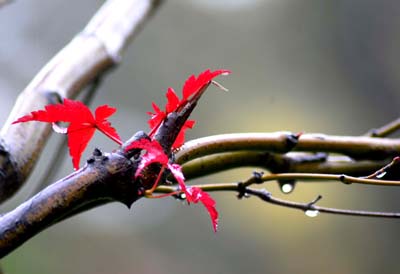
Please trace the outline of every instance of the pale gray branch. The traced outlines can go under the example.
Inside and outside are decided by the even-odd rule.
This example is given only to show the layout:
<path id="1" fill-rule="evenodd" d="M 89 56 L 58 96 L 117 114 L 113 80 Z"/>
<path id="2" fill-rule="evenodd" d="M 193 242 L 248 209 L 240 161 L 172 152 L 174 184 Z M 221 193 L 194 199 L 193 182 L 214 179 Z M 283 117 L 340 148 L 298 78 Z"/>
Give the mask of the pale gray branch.
<path id="1" fill-rule="evenodd" d="M 0 132 L 0 202 L 6 200 L 16 192 L 26 179 L 32 170 L 37 159 L 41 152 L 50 132 L 50 125 L 35 122 L 10 125 L 16 119 L 34 110 L 41 109 L 47 104 L 60 102 L 64 98 L 74 98 L 80 91 L 97 77 L 105 72 L 119 62 L 124 49 L 159 5 L 161 0 L 108 0 L 96 14 L 81 33 L 80 33 L 53 58 L 47 63 L 22 92 L 19 96 L 5 124 Z"/>

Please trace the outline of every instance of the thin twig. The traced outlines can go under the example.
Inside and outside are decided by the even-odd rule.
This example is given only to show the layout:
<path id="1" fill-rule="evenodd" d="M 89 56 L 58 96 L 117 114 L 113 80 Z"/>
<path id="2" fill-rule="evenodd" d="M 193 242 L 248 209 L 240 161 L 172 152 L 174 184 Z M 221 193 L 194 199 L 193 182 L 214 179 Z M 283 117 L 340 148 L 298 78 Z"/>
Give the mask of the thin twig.
<path id="1" fill-rule="evenodd" d="M 336 181 L 341 182 L 345 184 L 353 184 L 351 183 L 368 185 L 389 186 L 400 186 L 400 181 L 383 180 L 362 178 L 345 175 L 326 174 L 304 173 L 293 173 L 271 174 L 261 174 L 258 176 L 252 176 L 247 180 L 241 183 L 244 187 L 248 187 L 255 184 L 259 184 L 270 181 L 287 180 L 302 180 L 310 182 L 321 181 Z M 210 192 L 217 191 L 228 191 L 237 190 L 236 183 L 215 183 L 213 184 L 206 184 L 192 185 L 194 186 Z M 167 193 L 177 191 L 177 188 L 174 186 L 167 186 L 163 185 L 158 187 L 154 192 L 159 193 Z"/>
<path id="2" fill-rule="evenodd" d="M 394 175 L 391 173 L 399 173 L 399 171 L 400 157 L 395 157 L 390 163 L 384 166 L 373 173 L 369 175 L 364 177 L 364 178 L 369 179 L 382 179 L 384 176 L 386 180 L 389 177 L 393 177 L 392 175 Z M 392 170 L 396 170 L 396 172 L 391 172 Z M 389 175 L 391 176 L 386 176 Z M 396 177 L 398 176 L 393 176 Z"/>
<path id="3" fill-rule="evenodd" d="M 305 212 L 309 210 L 314 211 L 333 214 L 356 216 L 372 217 L 395 218 L 400 218 L 400 213 L 394 212 L 386 212 L 370 211 L 356 210 L 332 208 L 316 206 L 315 204 L 323 197 L 319 195 L 317 198 L 310 202 L 304 203 L 295 202 L 274 197 L 271 193 L 264 189 L 256 189 L 248 187 L 258 182 L 258 177 L 253 176 L 245 182 L 235 183 L 216 184 L 198 185 L 193 185 L 205 191 L 211 192 L 226 191 L 234 191 L 239 193 L 238 197 L 253 195 L 258 197 L 264 201 L 273 204 L 291 208 L 299 209 Z M 164 193 L 171 193 L 178 191 L 177 187 L 171 186 L 159 186 L 155 192 Z"/>
<path id="4" fill-rule="evenodd" d="M 370 185 L 389 186 L 400 186 L 400 181 L 390 180 L 371 179 L 367 178 L 357 177 L 341 174 L 328 174 L 306 173 L 283 173 L 279 174 L 266 174 L 257 179 L 263 182 L 279 180 L 306 180 L 310 181 L 310 180 L 314 181 L 319 180 L 317 181 L 324 180 L 332 180 L 341 182 L 347 184 L 353 184 L 351 183 L 360 184 Z M 247 183 L 244 184 L 247 186 L 254 184 L 252 179 Z"/>
<path id="5" fill-rule="evenodd" d="M 375 137 L 385 137 L 399 130 L 400 128 L 400 118 L 397 119 L 379 128 L 370 130 L 366 135 L 366 136 Z"/>
<path id="6" fill-rule="evenodd" d="M 254 189 L 252 188 L 246 188 L 246 192 L 247 194 L 256 196 L 262 200 L 269 203 L 290 208 L 299 209 L 305 212 L 310 210 L 323 213 L 337 214 L 342 215 L 355 216 L 370 217 L 393 218 L 400 218 L 400 213 L 394 212 L 384 212 L 372 211 L 354 210 L 333 208 L 317 206 L 312 203 L 302 203 L 290 201 L 274 197 L 271 193 L 265 190 Z"/>

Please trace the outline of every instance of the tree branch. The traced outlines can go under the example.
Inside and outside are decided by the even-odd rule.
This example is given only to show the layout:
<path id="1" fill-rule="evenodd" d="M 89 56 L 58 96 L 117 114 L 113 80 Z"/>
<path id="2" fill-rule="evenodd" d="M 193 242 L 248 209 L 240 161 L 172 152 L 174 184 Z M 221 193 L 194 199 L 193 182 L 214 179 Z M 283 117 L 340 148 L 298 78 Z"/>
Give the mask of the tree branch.
<path id="1" fill-rule="evenodd" d="M 314 200 L 307 203 L 300 203 L 274 197 L 271 193 L 264 189 L 255 189 L 249 187 L 255 184 L 261 184 L 268 181 L 280 180 L 284 179 L 289 180 L 298 180 L 302 179 L 309 180 L 333 180 L 340 181 L 347 184 L 352 183 L 383 185 L 400 186 L 400 181 L 389 181 L 361 178 L 356 178 L 351 176 L 324 174 L 272 174 L 264 175 L 255 171 L 254 175 L 244 182 L 234 183 L 225 183 L 211 184 L 193 185 L 193 187 L 197 187 L 208 192 L 233 191 L 238 192 L 238 198 L 247 197 L 249 195 L 253 195 L 258 197 L 262 200 L 269 203 L 290 208 L 299 209 L 307 213 L 307 211 L 315 211 L 310 213 L 311 218 L 320 212 L 334 214 L 356 216 L 371 217 L 394 218 L 400 218 L 400 213 L 396 212 L 384 212 L 372 211 L 354 210 L 333 208 L 316 206 L 315 204 L 323 197 L 319 196 Z M 160 193 L 173 193 L 179 191 L 178 187 L 170 186 L 158 186 L 156 192 Z"/>
<path id="2" fill-rule="evenodd" d="M 288 132 L 278 132 L 274 133 L 243 133 L 225 134 L 206 137 L 190 141 L 184 144 L 180 150 L 176 153 L 176 161 L 180 164 L 184 164 L 191 160 L 216 153 L 238 151 L 242 150 L 265 151 L 281 153 L 292 151 L 340 153 L 355 159 L 383 160 L 397 156 L 400 152 L 400 139 L 394 139 L 376 138 L 361 136 L 334 136 L 319 134 L 302 134 L 301 136 Z"/>
<path id="3" fill-rule="evenodd" d="M 297 152 L 282 154 L 269 152 L 249 151 L 237 151 L 233 152 L 219 153 L 197 158 L 186 163 L 182 166 L 186 179 L 191 179 L 219 172 L 241 167 L 257 167 L 269 170 L 273 173 L 289 172 L 290 173 L 315 173 L 346 174 L 354 176 L 364 176 L 377 170 L 388 163 L 388 160 L 373 161 L 367 160 L 354 161 L 347 157 L 341 156 L 326 156 L 321 157 L 321 153 L 314 154 Z"/>
<path id="4" fill-rule="evenodd" d="M 108 0 L 95 15 L 82 32 L 80 33 L 47 64 L 43 68 L 19 96 L 14 107 L 0 133 L 0 202 L 9 198 L 18 190 L 31 172 L 36 161 L 41 152 L 50 132 L 50 126 L 43 123 L 23 123 L 10 126 L 16 119 L 34 110 L 41 109 L 46 105 L 59 102 L 65 97 L 69 98 L 74 97 L 87 85 L 92 82 L 95 78 L 119 63 L 122 52 L 129 42 L 135 36 L 162 1 L 158 0 Z"/>
<path id="5" fill-rule="evenodd" d="M 399 130 L 400 128 L 400 118 L 397 119 L 379 128 L 370 130 L 366 135 L 366 136 L 375 137 L 385 137 Z"/>
<path id="6" fill-rule="evenodd" d="M 1 217 L 0 226 L 0 257 L 4 256 L 44 229 L 62 220 L 85 210 L 113 201 L 119 201 L 130 207 L 133 202 L 140 198 L 141 188 L 141 184 L 133 179 L 136 168 L 136 164 L 126 157 L 123 150 L 108 154 L 103 154 L 97 149 L 93 152 L 93 157 L 89 159 L 84 167 L 68 176 L 49 186 L 27 201 Z"/>
<path id="7" fill-rule="evenodd" d="M 83 168 L 46 188 L 30 199 L 12 211 L 0 217 L 0 257 L 6 255 L 30 238 L 46 228 L 64 219 L 88 209 L 113 201 L 119 201 L 130 207 L 133 202 L 144 195 L 146 190 L 151 189 L 157 181 L 156 177 L 160 177 L 163 169 L 155 163 L 144 170 L 137 179 L 135 175 L 137 167 L 141 160 L 141 150 L 132 145 L 142 138 L 149 139 L 148 135 L 143 132 L 138 132 L 133 137 L 123 144 L 117 152 L 109 154 L 103 154 L 96 148 L 93 153 L 93 157 L 89 159 Z M 164 150 L 169 152 L 182 127 L 194 108 L 201 95 L 196 95 L 186 102 L 181 110 L 171 113 L 162 121 L 157 130 L 154 139 L 158 141 Z"/>
<path id="8" fill-rule="evenodd" d="M 400 213 L 394 212 L 384 212 L 372 211 L 354 210 L 333 208 L 323 207 L 314 205 L 313 201 L 312 203 L 302 203 L 290 201 L 284 199 L 280 199 L 275 197 L 269 192 L 264 189 L 259 190 L 257 189 L 247 188 L 245 191 L 246 194 L 253 195 L 268 203 L 286 207 L 290 208 L 299 209 L 307 213 L 307 211 L 316 211 L 310 216 L 312 217 L 316 216 L 319 212 L 324 213 L 352 216 L 372 217 L 391 218 L 400 218 Z"/>
<path id="9" fill-rule="evenodd" d="M 63 138 L 58 144 L 56 149 L 57 153 L 53 155 L 53 156 L 49 162 L 52 163 L 53 168 L 48 168 L 42 176 L 40 180 L 38 180 L 37 185 L 32 189 L 31 194 L 26 198 L 30 197 L 42 189 L 54 180 L 59 166 L 64 158 L 68 153 L 67 138 Z M 82 101 L 85 105 L 89 105 L 93 98 L 102 81 L 102 76 L 96 77 L 90 85 L 87 91 L 83 96 Z"/>

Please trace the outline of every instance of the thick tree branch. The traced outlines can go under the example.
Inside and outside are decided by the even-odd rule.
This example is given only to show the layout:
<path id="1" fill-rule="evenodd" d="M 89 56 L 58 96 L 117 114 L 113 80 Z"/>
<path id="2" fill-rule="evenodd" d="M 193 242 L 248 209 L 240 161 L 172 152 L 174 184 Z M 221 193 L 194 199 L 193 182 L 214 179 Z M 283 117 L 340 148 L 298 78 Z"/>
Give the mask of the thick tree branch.
<path id="1" fill-rule="evenodd" d="M 0 257 L 4 256 L 44 229 L 64 219 L 82 211 L 113 201 L 119 201 L 130 207 L 132 203 L 140 197 L 139 193 L 142 193 L 140 183 L 132 179 L 137 165 L 125 156 L 123 150 L 108 154 L 102 154 L 99 150 L 95 150 L 92 156 L 84 167 L 68 176 L 49 186 L 27 201 L 12 211 L 2 216 L 0 220 Z"/>
<path id="2" fill-rule="evenodd" d="M 138 164 L 141 160 L 141 150 L 131 145 L 142 138 L 149 138 L 144 132 L 138 132 L 131 139 L 124 143 L 117 152 L 109 154 L 102 154 L 97 148 L 94 152 L 93 156 L 83 168 L 46 188 L 30 199 L 12 211 L 0 217 L 0 256 L 4 256 L 42 230 L 62 220 L 82 211 L 113 201 L 119 201 L 130 207 L 133 202 L 144 195 L 146 190 L 151 189 L 160 173 L 160 166 L 156 164 L 141 172 L 141 176 L 135 179 L 135 174 Z M 201 95 L 193 97 L 185 103 L 183 108 L 176 112 L 170 113 L 161 123 L 154 137 L 162 146 L 164 150 L 169 152 L 173 143 Z"/>
<path id="3" fill-rule="evenodd" d="M 0 133 L 0 202 L 9 198 L 19 189 L 30 173 L 50 133 L 50 126 L 42 123 L 23 123 L 11 126 L 12 121 L 34 110 L 41 109 L 46 105 L 59 102 L 64 97 L 70 98 L 75 96 L 98 76 L 108 70 L 120 61 L 122 51 L 136 34 L 162 1 L 158 0 L 108 0 L 88 24 L 83 31 L 79 34 L 45 66 L 19 96 L 15 105 Z"/>
<path id="4" fill-rule="evenodd" d="M 342 174 L 346 174 L 354 176 L 364 176 L 377 170 L 388 163 L 388 160 L 373 161 L 367 160 L 354 161 L 347 157 L 343 156 L 328 156 L 321 157 L 321 154 L 314 154 L 297 152 L 282 154 L 269 152 L 249 151 L 236 151 L 234 152 L 218 153 L 194 159 L 184 164 L 183 169 L 186 179 L 191 179 L 231 169 L 242 167 L 257 167 L 266 169 L 274 173 L 288 172 L 291 173 L 319 173 Z"/>
<path id="5" fill-rule="evenodd" d="M 241 133 L 227 134 L 211 136 L 190 141 L 184 144 L 180 150 L 176 153 L 176 161 L 181 164 L 197 158 L 217 153 L 245 150 L 262 151 L 285 153 L 289 151 L 319 152 L 336 153 L 340 153 L 348 156 L 354 159 L 382 160 L 395 157 L 400 154 L 400 139 L 394 139 L 376 138 L 361 136 L 334 136 L 319 134 L 302 134 L 301 136 L 288 132 L 278 132 L 276 133 Z"/>

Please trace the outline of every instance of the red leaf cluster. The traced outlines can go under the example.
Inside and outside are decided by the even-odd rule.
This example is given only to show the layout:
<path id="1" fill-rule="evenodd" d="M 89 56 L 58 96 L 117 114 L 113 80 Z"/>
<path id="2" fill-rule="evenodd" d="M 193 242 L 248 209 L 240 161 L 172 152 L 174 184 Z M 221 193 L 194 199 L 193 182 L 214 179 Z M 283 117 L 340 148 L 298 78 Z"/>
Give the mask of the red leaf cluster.
<path id="1" fill-rule="evenodd" d="M 27 115 L 20 118 L 12 123 L 13 124 L 32 121 L 37 121 L 53 123 L 53 129 L 59 133 L 66 133 L 68 137 L 68 145 L 70 154 L 72 158 L 74 169 L 78 169 L 81 156 L 86 147 L 93 136 L 96 129 L 100 130 L 104 134 L 118 144 L 122 144 L 121 140 L 118 134 L 107 119 L 116 112 L 116 109 L 106 105 L 99 106 L 95 111 L 95 115 L 93 115 L 88 107 L 81 102 L 68 99 L 64 99 L 63 104 L 48 105 L 42 110 L 34 111 Z M 69 123 L 68 127 L 64 129 L 56 125 L 57 122 L 64 122 Z"/>
<path id="2" fill-rule="evenodd" d="M 197 79 L 193 74 L 188 78 L 185 83 L 182 90 L 182 100 L 177 96 L 173 88 L 169 87 L 166 94 L 167 102 L 164 112 L 153 102 L 152 104 L 154 111 L 148 113 L 151 117 L 148 122 L 151 131 L 149 135 L 152 137 L 169 113 L 176 112 L 180 110 L 187 102 L 200 93 L 204 92 L 205 88 L 209 85 L 214 78 L 220 75 L 225 75 L 231 72 L 228 70 L 221 70 L 211 71 L 208 69 L 198 75 Z M 179 133 L 179 134 L 172 146 L 172 150 L 178 148 L 184 143 L 184 136 L 186 129 L 194 127 L 195 121 L 193 120 L 187 120 Z"/>
<path id="3" fill-rule="evenodd" d="M 155 140 L 142 139 L 131 144 L 126 150 L 137 148 L 146 150 L 146 154 L 142 155 L 142 159 L 136 171 L 135 177 L 139 176 L 144 168 L 155 162 L 159 163 L 163 167 L 160 172 L 165 168 L 169 169 L 177 181 L 181 190 L 185 195 L 188 203 L 195 203 L 202 202 L 209 213 L 212 223 L 214 231 L 217 231 L 218 217 L 218 213 L 215 207 L 215 202 L 209 194 L 196 187 L 187 187 L 184 182 L 184 177 L 180 165 L 169 163 L 169 158 L 164 152 L 161 145 Z M 231 72 L 227 70 L 221 70 L 211 71 L 208 69 L 197 76 L 192 75 L 188 78 L 183 86 L 182 93 L 182 99 L 179 98 L 171 87 L 167 90 L 166 94 L 167 102 L 164 110 L 161 110 L 159 106 L 153 102 L 152 105 L 154 112 L 147 113 L 151 116 L 148 122 L 151 130 L 149 134 L 150 138 L 153 138 L 158 129 L 170 113 L 177 112 L 184 108 L 189 101 L 201 95 L 206 89 L 214 78 L 220 75 L 225 75 Z M 186 129 L 194 127 L 195 120 L 187 120 L 180 131 L 172 146 L 172 150 L 178 148 L 184 143 L 184 136 Z M 157 185 L 158 181 L 154 183 Z"/>
<path id="4" fill-rule="evenodd" d="M 141 139 L 132 143 L 126 147 L 126 152 L 135 149 L 142 149 L 146 151 L 141 157 L 141 161 L 135 173 L 135 177 L 140 176 L 145 168 L 154 163 L 159 163 L 162 167 L 154 185 L 157 186 L 164 170 L 169 169 L 179 185 L 180 191 L 184 193 L 189 204 L 201 202 L 205 207 L 209 213 L 212 223 L 214 231 L 217 231 L 218 217 L 218 213 L 215 207 L 215 202 L 209 194 L 197 187 L 189 187 L 185 185 L 183 172 L 180 165 L 171 163 L 170 162 L 161 145 L 158 141 L 153 138 L 155 134 L 169 113 L 178 112 L 184 108 L 188 102 L 195 101 L 206 89 L 215 77 L 221 75 L 231 73 L 227 70 L 218 70 L 214 71 L 206 70 L 200 74 L 197 78 L 193 75 L 188 78 L 183 87 L 182 92 L 182 100 L 178 97 L 173 89 L 169 88 L 166 93 L 167 103 L 164 110 L 161 110 L 153 101 L 152 105 L 155 112 L 149 113 L 151 117 L 148 122 L 151 130 L 149 135 L 151 140 L 145 139 Z M 29 114 L 18 119 L 13 124 L 22 122 L 37 121 L 53 123 L 53 128 L 56 132 L 67 134 L 68 138 L 68 145 L 74 168 L 78 169 L 81 156 L 86 147 L 97 129 L 117 143 L 122 144 L 120 137 L 107 119 L 117 110 L 107 105 L 99 106 L 95 111 L 95 115 L 93 115 L 89 108 L 81 102 L 68 99 L 64 99 L 63 104 L 47 105 L 44 110 L 34 111 Z M 183 143 L 185 130 L 194 126 L 195 121 L 191 120 L 187 120 L 181 129 L 171 149 L 179 148 Z M 62 128 L 55 123 L 62 122 L 70 123 L 67 128 Z"/>
<path id="5" fill-rule="evenodd" d="M 185 185 L 184 178 L 180 164 L 174 164 L 169 162 L 169 158 L 164 152 L 162 147 L 158 141 L 145 139 L 141 139 L 132 143 L 126 147 L 126 151 L 129 151 L 133 149 L 142 149 L 146 151 L 142 156 L 141 161 L 136 171 L 135 176 L 136 177 L 140 176 L 143 170 L 148 166 L 153 163 L 157 163 L 161 164 L 162 168 L 166 168 L 170 170 L 172 174 L 177 181 L 179 185 L 180 189 L 185 195 L 188 203 L 197 203 L 200 201 L 205 207 L 209 213 L 212 222 L 213 228 L 215 232 L 217 231 L 218 221 L 218 213 L 215 207 L 216 204 L 212 197 L 201 189 L 197 187 L 188 187 Z M 155 182 L 156 186 L 159 182 Z"/>

